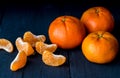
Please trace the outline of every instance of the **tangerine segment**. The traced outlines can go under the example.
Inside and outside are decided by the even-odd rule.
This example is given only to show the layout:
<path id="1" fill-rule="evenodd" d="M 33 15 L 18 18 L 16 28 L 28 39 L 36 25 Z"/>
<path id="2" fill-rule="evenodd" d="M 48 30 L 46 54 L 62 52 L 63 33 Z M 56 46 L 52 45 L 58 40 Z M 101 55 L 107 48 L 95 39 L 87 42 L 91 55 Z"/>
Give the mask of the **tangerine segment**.
<path id="1" fill-rule="evenodd" d="M 11 63 L 10 68 L 12 71 L 16 71 L 22 68 L 26 65 L 27 60 L 27 56 L 25 52 L 24 51 L 20 51 L 20 53 L 19 51 L 17 55 Z"/>
<path id="2" fill-rule="evenodd" d="M 45 42 L 46 38 L 45 35 L 34 35 L 32 32 L 28 31 L 24 33 L 23 40 L 30 43 L 32 46 L 33 47 L 35 47 L 35 43 L 38 41 L 40 41 Z"/>
<path id="3" fill-rule="evenodd" d="M 13 44 L 8 40 L 3 38 L 1 39 L 0 40 L 0 49 L 4 49 L 6 51 L 10 53 L 13 52 Z"/>
<path id="4" fill-rule="evenodd" d="M 46 51 L 43 52 L 42 59 L 45 64 L 51 66 L 59 66 L 65 63 L 66 59 L 66 57 L 62 55 L 56 55 L 51 52 L 46 50 Z"/>
<path id="5" fill-rule="evenodd" d="M 55 52 L 56 48 L 57 50 L 57 45 L 55 44 L 47 44 L 43 42 L 39 41 L 38 43 L 37 41 L 35 47 L 37 52 L 40 54 L 41 54 L 46 50 L 50 51 L 51 52 Z"/>
<path id="6" fill-rule="evenodd" d="M 16 40 L 16 46 L 18 50 L 19 51 L 23 50 L 26 54 L 28 56 L 32 55 L 33 53 L 34 55 L 34 50 L 31 45 L 27 42 L 24 42 L 21 37 L 18 37 Z"/>

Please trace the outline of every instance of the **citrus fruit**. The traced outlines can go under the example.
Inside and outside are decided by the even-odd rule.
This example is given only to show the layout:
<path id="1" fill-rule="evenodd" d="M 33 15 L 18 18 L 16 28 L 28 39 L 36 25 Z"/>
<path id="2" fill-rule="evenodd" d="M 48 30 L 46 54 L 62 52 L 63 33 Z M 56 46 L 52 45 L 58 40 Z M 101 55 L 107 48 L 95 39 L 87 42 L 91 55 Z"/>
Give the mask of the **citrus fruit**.
<path id="1" fill-rule="evenodd" d="M 16 46 L 19 52 L 20 51 L 24 51 L 25 52 L 27 56 L 29 56 L 33 54 L 34 54 L 34 50 L 31 45 L 27 42 L 24 42 L 22 38 L 20 37 L 18 37 L 15 42 Z"/>
<path id="2" fill-rule="evenodd" d="M 91 62 L 97 63 L 100 64 L 108 63 L 112 61 L 116 56 L 118 52 L 119 46 L 118 41 L 111 33 L 103 31 L 99 31 L 95 32 L 88 34 L 87 38 L 86 36 L 82 43 L 82 51 L 85 57 Z"/>
<path id="3" fill-rule="evenodd" d="M 59 48 L 68 49 L 72 49 L 76 47 L 81 44 L 82 41 L 86 34 L 86 33 L 83 23 L 79 21 L 79 19 L 73 16 L 70 16 L 66 15 L 64 16 L 60 16 L 53 20 L 50 24 L 48 31 L 49 37 L 51 42 L 58 45 Z"/>
<path id="4" fill-rule="evenodd" d="M 111 32 L 113 30 L 114 26 L 114 18 L 112 14 L 109 9 L 106 8 L 101 6 L 96 6 L 98 7 L 92 7 L 83 12 L 83 13 L 80 20 L 83 22 L 88 32 L 88 33 L 98 31 L 106 31 Z"/>
<path id="5" fill-rule="evenodd" d="M 62 55 L 56 55 L 51 52 L 46 50 L 46 51 L 43 52 L 42 59 L 45 64 L 51 66 L 59 66 L 65 63 L 66 59 L 66 57 Z"/>
<path id="6" fill-rule="evenodd" d="M 36 42 L 35 48 L 38 53 L 41 54 L 46 50 L 50 51 L 51 52 L 55 52 L 56 48 L 57 50 L 57 45 L 55 44 L 47 44 L 43 42 L 39 41 L 40 42 Z"/>
<path id="7" fill-rule="evenodd" d="M 30 31 L 26 31 L 23 36 L 23 40 L 26 42 L 30 43 L 32 46 L 33 47 L 35 47 L 35 43 L 38 41 L 40 41 L 45 42 L 46 38 L 45 35 L 36 35 L 34 34 Z"/>
<path id="8" fill-rule="evenodd" d="M 2 49 L 10 53 L 13 52 L 13 45 L 9 40 L 2 38 L 0 40 L 0 49 Z"/>
<path id="9" fill-rule="evenodd" d="M 27 56 L 25 52 L 23 51 L 22 51 L 18 52 L 18 53 L 14 59 L 11 63 L 10 65 L 10 69 L 13 71 L 16 71 L 22 68 L 26 65 L 27 60 Z"/>

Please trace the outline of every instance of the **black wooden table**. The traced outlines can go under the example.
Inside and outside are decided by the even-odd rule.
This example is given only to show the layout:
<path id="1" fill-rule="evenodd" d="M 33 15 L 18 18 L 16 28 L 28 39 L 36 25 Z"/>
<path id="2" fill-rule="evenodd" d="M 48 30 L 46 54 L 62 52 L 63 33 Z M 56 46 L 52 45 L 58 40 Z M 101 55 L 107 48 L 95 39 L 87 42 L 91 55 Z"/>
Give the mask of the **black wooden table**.
<path id="1" fill-rule="evenodd" d="M 67 3 L 67 2 L 62 4 L 62 2 L 58 3 L 60 4 L 52 3 L 41 3 L 31 4 L 33 3 L 27 4 L 10 4 L 2 5 L 0 8 L 0 38 L 5 38 L 9 40 L 13 43 L 14 47 L 14 49 L 13 53 L 7 53 L 6 51 L 2 50 L 0 50 L 0 78 L 120 78 L 120 57 L 119 52 L 115 60 L 109 64 L 100 65 L 98 64 L 91 63 L 88 61 L 86 59 L 83 55 L 81 50 L 81 46 L 76 47 L 75 49 L 68 50 L 60 49 L 59 47 L 55 53 L 56 54 L 61 54 L 65 56 L 66 56 L 67 60 L 64 65 L 63 65 L 59 67 L 53 67 L 45 65 L 42 61 L 41 57 L 42 56 L 37 53 L 35 55 L 28 57 L 27 63 L 25 67 L 15 72 L 12 72 L 10 69 L 10 64 L 15 57 L 18 51 L 17 50 L 15 45 L 15 41 L 17 37 L 22 37 L 23 35 L 26 31 L 30 31 L 36 35 L 43 34 L 47 37 L 46 43 L 50 43 L 50 41 L 48 37 L 48 28 L 50 23 L 57 17 L 63 15 L 72 15 L 76 17 L 80 18 L 82 13 L 87 9 L 90 7 L 95 6 L 99 6 L 99 5 L 107 7 L 111 12 L 113 15 L 115 19 L 115 28 L 112 33 L 118 40 L 120 43 L 120 11 L 119 4 L 113 4 L 114 1 L 110 2 L 110 1 L 103 2 L 105 1 L 99 0 L 95 2 L 91 2 L 86 0 L 85 1 L 81 1 L 83 2 L 79 4 L 71 3 Z"/>

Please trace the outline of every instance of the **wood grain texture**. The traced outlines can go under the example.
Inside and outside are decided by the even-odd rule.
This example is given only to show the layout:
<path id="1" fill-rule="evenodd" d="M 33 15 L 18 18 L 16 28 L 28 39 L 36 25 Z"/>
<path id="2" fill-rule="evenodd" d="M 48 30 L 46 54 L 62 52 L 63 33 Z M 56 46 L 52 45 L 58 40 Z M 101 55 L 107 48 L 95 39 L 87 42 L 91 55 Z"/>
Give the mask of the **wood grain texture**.
<path id="1" fill-rule="evenodd" d="M 71 69 L 70 73 L 71 71 L 70 75 L 71 73 L 71 78 L 113 78 L 111 77 L 119 78 L 120 74 L 119 76 L 120 69 L 119 64 L 120 64 L 120 60 L 119 62 L 116 58 L 112 63 L 108 64 L 102 64 L 104 65 L 96 64 L 92 63 L 87 60 L 82 53 L 83 52 L 79 49 L 81 48 L 74 50 L 70 53 L 69 57 L 70 63 L 70 71 Z"/>
<path id="2" fill-rule="evenodd" d="M 65 65 L 58 67 L 54 67 L 48 66 L 43 63 L 41 55 L 40 56 L 37 52 L 35 55 L 28 57 L 27 63 L 24 68 L 21 69 L 15 72 L 13 72 L 9 69 L 10 65 L 10 64 L 17 54 L 18 51 L 17 50 L 15 45 L 15 41 L 17 37 L 23 37 L 23 35 L 26 31 L 30 31 L 35 34 L 37 35 L 44 34 L 47 38 L 47 39 L 45 43 L 51 44 L 48 38 L 47 31 L 50 21 L 54 20 L 52 19 L 54 18 L 50 16 L 54 16 L 55 14 L 59 14 L 59 11 L 54 10 L 57 9 L 52 7 L 48 5 L 47 6 L 43 6 L 39 8 L 39 7 L 34 8 L 32 7 L 23 7 L 7 6 L 6 9 L 4 16 L 4 18 L 2 20 L 2 33 L 1 37 L 3 37 L 8 39 L 13 42 L 14 48 L 14 52 L 11 54 L 6 54 L 7 56 L 5 57 L 4 52 L 1 51 L 1 55 L 0 59 L 5 58 L 7 59 L 2 59 L 7 61 L 5 62 L 7 63 L 2 63 L 2 60 L 0 61 L 0 65 L 4 65 L 1 68 L 0 78 L 5 78 L 3 77 L 10 78 L 47 78 L 51 77 L 56 78 L 60 77 L 63 78 L 70 78 L 69 71 L 69 66 L 66 65 L 69 65 L 66 61 Z M 58 54 L 62 54 L 66 56 L 67 58 L 68 53 L 62 50 L 58 49 L 55 53 Z M 55 13 L 53 12 L 52 14 L 52 11 L 55 11 Z M 35 52 L 37 51 L 34 48 Z M 4 73 L 7 72 L 7 75 Z M 9 64 L 8 62 L 9 60 Z"/>
<path id="3" fill-rule="evenodd" d="M 88 62 L 82 53 L 81 46 L 78 46 L 77 48 L 70 50 L 65 50 L 58 48 L 55 53 L 56 54 L 61 54 L 65 56 L 66 56 L 67 60 L 65 64 L 59 67 L 53 67 L 45 65 L 42 61 L 42 56 L 37 53 L 35 55 L 28 57 L 27 63 L 25 67 L 15 72 L 12 72 L 9 67 L 10 67 L 10 64 L 17 54 L 18 51 L 17 50 L 15 45 L 15 41 L 17 37 L 22 37 L 24 33 L 25 32 L 29 30 L 30 31 L 37 35 L 42 34 L 46 35 L 47 38 L 46 43 L 51 43 L 48 36 L 48 28 L 50 23 L 57 17 L 61 15 L 72 15 L 77 17 L 80 18 L 82 13 L 89 7 L 98 5 L 102 4 L 103 1 L 102 2 L 98 1 L 99 3 L 94 4 L 96 2 L 89 2 L 93 4 L 91 4 L 87 5 L 86 4 L 80 5 L 77 4 L 71 5 L 71 3 L 58 4 L 50 3 L 46 3 L 43 5 L 39 5 L 39 2 L 37 5 L 33 5 L 29 4 L 30 5 L 24 4 L 23 6 L 21 5 L 6 5 L 2 8 L 0 8 L 0 38 L 4 38 L 8 39 L 13 43 L 14 47 L 14 52 L 10 54 L 4 51 L 5 50 L 0 50 L 0 78 L 120 78 L 120 54 L 119 52 L 116 58 L 112 63 L 108 64 L 100 65 Z M 107 4 L 105 4 L 109 2 L 106 2 L 102 5 L 105 6 L 109 9 L 110 9 L 112 13 L 115 18 L 115 28 L 113 32 L 111 32 L 115 35 L 119 42 L 120 42 L 120 38 L 119 34 L 120 34 L 119 28 L 120 24 L 120 8 L 113 6 L 112 1 L 107 7 Z M 112 6 L 112 7 L 110 6 L 111 4 Z"/>

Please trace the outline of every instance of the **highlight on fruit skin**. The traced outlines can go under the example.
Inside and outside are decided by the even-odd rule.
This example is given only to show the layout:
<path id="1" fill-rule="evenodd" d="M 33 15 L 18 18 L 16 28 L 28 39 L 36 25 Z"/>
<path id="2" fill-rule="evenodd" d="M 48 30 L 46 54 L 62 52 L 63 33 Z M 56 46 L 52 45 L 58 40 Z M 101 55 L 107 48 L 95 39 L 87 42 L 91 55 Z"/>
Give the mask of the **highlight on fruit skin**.
<path id="1" fill-rule="evenodd" d="M 42 60 L 46 65 L 51 66 L 59 66 L 64 64 L 66 60 L 66 57 L 62 55 L 56 55 L 51 52 L 46 50 L 46 51 L 43 52 L 42 56 Z"/>
<path id="2" fill-rule="evenodd" d="M 39 54 L 43 54 L 44 51 L 47 50 L 51 52 L 55 52 L 55 51 L 57 48 L 57 44 L 47 44 L 43 42 L 39 41 L 40 42 L 36 42 L 35 48 L 36 50 Z"/>
<path id="3" fill-rule="evenodd" d="M 25 32 L 23 36 L 23 40 L 26 42 L 28 42 L 33 46 L 31 47 L 35 47 L 35 43 L 39 41 L 44 42 L 45 42 L 46 38 L 45 35 L 36 35 L 31 32 L 32 31 L 29 31 Z"/>
<path id="4" fill-rule="evenodd" d="M 15 43 L 18 50 L 18 51 L 22 51 L 23 50 L 26 54 L 28 56 L 32 55 L 33 53 L 34 55 L 34 50 L 32 46 L 27 42 L 24 42 L 22 38 L 20 37 L 17 38 Z"/>
<path id="5" fill-rule="evenodd" d="M 22 68 L 26 65 L 27 61 L 27 56 L 25 52 L 23 51 L 22 51 L 18 52 L 18 53 L 14 59 L 11 63 L 10 66 L 10 70 L 12 71 L 16 71 Z"/>
<path id="6" fill-rule="evenodd" d="M 9 53 L 13 52 L 13 45 L 9 40 L 2 38 L 0 40 L 0 49 L 2 49 L 8 52 Z"/>

